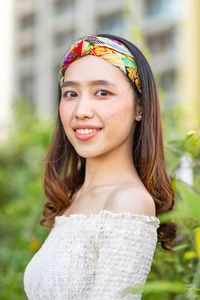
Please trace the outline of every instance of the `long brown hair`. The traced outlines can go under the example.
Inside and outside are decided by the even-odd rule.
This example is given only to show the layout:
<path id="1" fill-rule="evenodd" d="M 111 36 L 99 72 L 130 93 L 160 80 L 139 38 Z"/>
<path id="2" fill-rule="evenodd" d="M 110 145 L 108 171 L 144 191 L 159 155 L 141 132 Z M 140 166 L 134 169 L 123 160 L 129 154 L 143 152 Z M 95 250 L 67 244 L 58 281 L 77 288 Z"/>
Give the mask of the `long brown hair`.
<path id="1" fill-rule="evenodd" d="M 130 81 L 138 98 L 142 99 L 142 114 L 143 112 L 142 122 L 136 122 L 136 126 L 133 141 L 132 153 L 135 167 L 143 183 L 155 202 L 157 216 L 172 209 L 174 205 L 174 193 L 171 179 L 167 172 L 164 152 L 162 130 L 160 107 L 154 77 L 150 67 L 145 57 L 137 47 L 125 39 L 114 35 L 106 34 L 99 34 L 96 36 L 102 36 L 112 38 L 121 42 L 127 46 L 133 55 L 140 75 L 142 94 L 140 94 L 132 81 Z M 61 97 L 61 90 L 58 84 L 58 95 L 57 120 L 54 135 L 48 152 L 44 162 L 44 173 L 43 178 L 44 190 L 47 201 L 44 206 L 43 215 L 45 217 L 40 220 L 40 225 L 48 228 L 52 228 L 55 220 L 55 216 L 63 214 L 67 207 L 70 206 L 70 200 L 73 193 L 77 191 L 84 182 L 85 174 L 85 165 L 86 159 L 78 155 L 66 135 L 59 114 L 59 105 Z M 160 242 L 163 249 L 172 252 L 176 252 L 172 249 L 175 243 L 176 233 L 176 224 L 172 222 L 161 224 L 157 230 L 158 234 L 158 242 Z M 47 221 L 50 225 L 43 224 Z"/>

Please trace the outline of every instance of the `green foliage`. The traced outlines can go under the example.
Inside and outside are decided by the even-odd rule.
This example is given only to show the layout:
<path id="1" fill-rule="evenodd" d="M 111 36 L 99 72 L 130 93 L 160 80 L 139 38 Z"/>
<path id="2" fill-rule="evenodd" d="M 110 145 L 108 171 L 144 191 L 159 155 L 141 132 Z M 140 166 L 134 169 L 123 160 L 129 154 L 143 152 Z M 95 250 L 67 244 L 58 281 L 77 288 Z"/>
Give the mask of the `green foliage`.
<path id="1" fill-rule="evenodd" d="M 200 299 L 200 262 L 199 251 L 200 235 L 195 234 L 200 227 L 200 192 L 199 188 L 200 176 L 199 158 L 200 146 L 199 133 L 194 130 L 187 134 L 185 138 L 168 141 L 166 148 L 167 165 L 171 176 L 173 176 L 173 185 L 176 193 L 174 210 L 159 216 L 161 223 L 169 221 L 177 223 L 178 234 L 175 247 L 176 254 L 167 253 L 158 246 L 153 260 L 152 270 L 144 288 L 143 299 L 153 300 L 164 299 L 162 300 L 176 299 L 181 300 L 185 299 L 189 300 L 196 299 Z M 193 171 L 193 185 L 191 186 L 176 178 L 176 172 L 180 166 L 181 156 L 189 155 L 192 161 L 190 166 Z"/>
<path id="2" fill-rule="evenodd" d="M 43 193 L 41 179 L 41 164 L 47 152 L 53 130 L 53 120 L 42 119 L 24 102 L 16 101 L 14 105 L 14 119 L 9 131 L 7 140 L 0 147 L 0 228 L 0 241 L 1 245 L 0 252 L 0 299 L 9 300 L 26 299 L 23 287 L 23 277 L 25 268 L 30 260 L 43 243 L 49 232 L 39 225 L 45 200 Z M 161 222 L 172 221 L 178 224 L 178 235 L 175 247 L 176 254 L 167 253 L 158 245 L 153 261 L 152 268 L 145 286 L 143 296 L 143 300 L 167 300 L 198 299 L 200 286 L 199 279 L 199 246 L 197 230 L 200 226 L 200 193 L 199 189 L 200 177 L 199 150 L 200 142 L 199 133 L 193 130 L 180 139 L 175 139 L 175 132 L 173 132 L 173 139 L 169 140 L 165 145 L 167 165 L 169 172 L 173 177 L 173 184 L 176 191 L 175 206 L 174 210 L 159 217 Z M 193 171 L 194 181 L 193 187 L 188 185 L 176 178 L 176 173 L 180 165 L 181 157 L 187 154 L 192 158 L 191 167 Z M 165 137 L 171 136 L 167 131 L 167 124 L 170 124 L 170 115 L 176 121 L 175 114 L 179 114 L 180 110 L 175 109 L 172 114 L 168 113 L 168 119 L 164 121 Z M 130 288 L 128 293 L 134 293 L 134 289 Z M 168 129 L 172 130 L 172 126 Z"/>
<path id="3" fill-rule="evenodd" d="M 1 143 L 0 152 L 0 212 L 0 275 L 1 279 L 0 284 L 0 299 L 9 300 L 27 299 L 23 290 L 23 273 L 28 262 L 39 247 L 48 233 L 38 224 L 42 214 L 41 208 L 44 203 L 44 199 L 41 182 L 41 163 L 46 154 L 52 133 L 53 128 L 51 122 L 37 117 L 34 111 L 25 102 L 17 101 L 14 104 L 14 119 L 10 127 L 7 140 Z"/>
<path id="4" fill-rule="evenodd" d="M 122 295 L 128 294 L 132 294 L 143 291 L 143 295 L 148 295 L 148 298 L 152 293 L 157 294 L 159 294 L 160 297 L 160 293 L 167 293 L 169 292 L 178 294 L 176 293 L 182 294 L 186 292 L 186 288 L 184 284 L 178 281 L 179 282 L 173 281 L 175 282 L 163 281 L 165 280 L 161 281 L 152 281 L 147 284 L 144 287 L 143 285 L 133 288 L 127 288 Z"/>

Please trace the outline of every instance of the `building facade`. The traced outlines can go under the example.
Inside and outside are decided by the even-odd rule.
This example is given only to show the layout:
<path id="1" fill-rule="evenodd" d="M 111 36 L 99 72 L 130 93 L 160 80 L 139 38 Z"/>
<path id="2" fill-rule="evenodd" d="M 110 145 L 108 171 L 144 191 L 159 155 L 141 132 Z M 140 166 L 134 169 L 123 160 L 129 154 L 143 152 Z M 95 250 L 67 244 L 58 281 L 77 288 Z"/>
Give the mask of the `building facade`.
<path id="1" fill-rule="evenodd" d="M 138 46 L 145 47 L 150 50 L 150 64 L 154 72 L 158 86 L 165 91 L 168 105 L 169 106 L 173 105 L 179 101 L 178 86 L 178 74 L 181 62 L 179 53 L 181 46 L 181 41 L 179 28 L 185 17 L 184 1 L 176 0 L 135 0 L 129 1 L 113 0 L 15 0 L 14 33 L 14 77 L 13 79 L 15 96 L 23 97 L 35 105 L 39 113 L 49 115 L 54 114 L 56 107 L 56 103 L 58 83 L 58 69 L 66 50 L 73 41 L 87 34 L 93 34 L 105 32 L 123 36 L 129 39 Z M 145 46 L 140 42 L 144 39 L 146 42 Z"/>

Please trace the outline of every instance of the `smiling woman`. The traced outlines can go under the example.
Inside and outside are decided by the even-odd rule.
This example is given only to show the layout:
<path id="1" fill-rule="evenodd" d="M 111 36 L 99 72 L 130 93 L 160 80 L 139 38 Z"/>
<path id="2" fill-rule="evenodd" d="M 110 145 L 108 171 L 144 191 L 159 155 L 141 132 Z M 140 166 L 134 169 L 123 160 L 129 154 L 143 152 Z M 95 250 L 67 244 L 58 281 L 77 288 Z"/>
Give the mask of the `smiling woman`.
<path id="1" fill-rule="evenodd" d="M 137 119 L 136 113 L 134 107 L 134 92 L 128 80 L 123 75 L 121 71 L 105 60 L 99 57 L 88 55 L 71 63 L 66 70 L 64 77 L 64 82 L 62 85 L 62 94 L 59 108 L 61 120 L 66 134 L 69 140 L 78 154 L 82 157 L 87 158 L 97 157 L 101 166 L 105 165 L 104 170 L 106 175 L 100 174 L 98 175 L 105 180 L 105 176 L 109 176 L 111 170 L 105 169 L 106 165 L 108 166 L 108 161 L 115 165 L 115 158 L 118 159 L 119 153 L 116 156 L 109 151 L 119 149 L 120 153 L 124 158 L 122 164 L 127 163 L 127 167 L 132 168 L 132 163 L 126 157 L 131 157 L 131 146 L 128 150 L 126 145 L 132 143 L 133 132 L 135 124 L 134 117 Z M 74 134 L 73 126 L 77 125 L 82 128 L 92 129 L 90 125 L 103 129 L 86 135 L 87 132 L 83 131 L 78 134 Z M 79 84 L 73 85 L 69 84 L 75 77 Z M 80 143 L 77 138 L 85 141 L 91 139 L 91 143 Z M 112 159 L 104 157 L 110 152 Z M 123 123 L 123 127 L 118 125 Z M 92 77 L 94 81 L 90 81 Z M 90 138 L 95 137 L 95 140 Z M 95 167 L 98 165 L 95 162 Z M 138 106 L 138 110 L 141 108 Z"/>
<path id="2" fill-rule="evenodd" d="M 158 215 L 172 209 L 174 204 L 174 194 L 171 181 L 166 169 L 163 146 L 162 130 L 159 103 L 154 78 L 148 63 L 139 49 L 130 42 L 120 37 L 106 34 L 86 36 L 74 43 L 68 50 L 61 65 L 59 75 L 58 112 L 57 125 L 51 145 L 45 161 L 44 189 L 47 200 L 43 211 L 44 218 L 40 221 L 41 225 L 51 229 L 49 236 L 27 266 L 24 276 L 24 287 L 29 300 L 47 299 L 106 300 L 119 299 L 126 288 L 145 284 L 150 270 L 157 242 L 166 250 L 172 252 L 176 234 L 176 224 L 172 223 L 160 224 Z M 141 299 L 142 290 L 133 295 L 124 295 L 122 299 Z"/>

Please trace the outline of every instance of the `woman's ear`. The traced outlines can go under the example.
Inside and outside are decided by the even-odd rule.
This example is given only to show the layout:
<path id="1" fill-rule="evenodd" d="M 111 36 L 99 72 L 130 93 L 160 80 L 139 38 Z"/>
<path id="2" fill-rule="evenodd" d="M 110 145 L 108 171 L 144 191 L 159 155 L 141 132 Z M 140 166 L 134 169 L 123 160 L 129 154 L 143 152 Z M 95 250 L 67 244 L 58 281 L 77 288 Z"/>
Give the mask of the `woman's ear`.
<path id="1" fill-rule="evenodd" d="M 136 113 L 136 116 L 135 117 L 136 121 L 141 121 L 142 119 L 142 98 L 140 98 L 136 100 L 136 111 L 135 109 Z"/>

